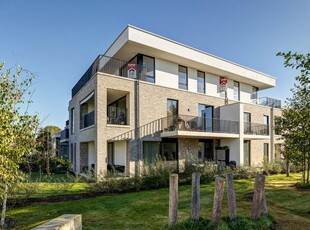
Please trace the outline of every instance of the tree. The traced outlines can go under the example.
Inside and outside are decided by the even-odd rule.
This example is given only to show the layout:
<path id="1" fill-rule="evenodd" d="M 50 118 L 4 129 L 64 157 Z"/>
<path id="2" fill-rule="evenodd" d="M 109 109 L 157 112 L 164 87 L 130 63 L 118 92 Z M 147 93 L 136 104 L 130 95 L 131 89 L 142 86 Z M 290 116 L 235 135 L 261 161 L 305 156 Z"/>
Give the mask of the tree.
<path id="1" fill-rule="evenodd" d="M 1 226 L 4 228 L 7 197 L 10 188 L 16 183 L 22 180 L 25 176 L 19 168 L 19 164 L 23 161 L 24 156 L 31 154 L 35 150 L 36 130 L 38 126 L 38 119 L 37 115 L 29 115 L 27 111 L 28 104 L 31 103 L 30 99 L 31 93 L 29 89 L 33 80 L 33 75 L 26 71 L 23 71 L 20 66 L 17 67 L 15 73 L 11 75 L 11 70 L 3 71 L 4 63 L 0 63 L 0 71 L 1 75 L 0 80 L 0 183 L 2 203 Z"/>
<path id="2" fill-rule="evenodd" d="M 39 156 L 38 161 L 43 159 L 45 162 L 45 170 L 48 175 L 50 175 L 50 157 L 52 154 L 53 149 L 51 140 L 51 136 L 55 134 L 60 132 L 61 130 L 59 127 L 55 126 L 47 126 L 45 127 L 40 129 L 37 138 L 37 151 L 39 152 Z"/>
<path id="3" fill-rule="evenodd" d="M 276 55 L 284 57 L 284 65 L 300 71 L 298 76 L 295 76 L 296 82 L 291 90 L 292 92 L 292 97 L 287 99 L 287 106 L 283 111 L 282 117 L 276 120 L 276 131 L 281 134 L 285 142 L 285 154 L 289 161 L 294 161 L 302 166 L 303 175 L 302 178 L 302 183 L 309 183 L 310 159 L 310 53 L 304 55 L 295 53 L 293 55 L 291 52 L 285 53 L 280 52 Z"/>

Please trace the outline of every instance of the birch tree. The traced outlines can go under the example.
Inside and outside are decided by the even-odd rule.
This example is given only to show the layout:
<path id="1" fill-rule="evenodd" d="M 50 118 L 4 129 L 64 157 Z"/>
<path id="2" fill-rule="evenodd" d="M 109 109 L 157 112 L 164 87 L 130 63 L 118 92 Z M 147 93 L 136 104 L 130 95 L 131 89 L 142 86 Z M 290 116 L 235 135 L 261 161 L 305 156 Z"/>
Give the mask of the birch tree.
<path id="1" fill-rule="evenodd" d="M 30 102 L 31 93 L 29 87 L 31 86 L 33 79 L 33 75 L 28 72 L 23 70 L 19 65 L 13 74 L 10 69 L 4 71 L 4 63 L 0 63 L 0 133 L 0 187 L 2 202 L 1 223 L 1 227 L 4 227 L 5 223 L 6 204 L 9 191 L 15 184 L 25 178 L 23 173 L 19 168 L 20 163 L 23 161 L 24 157 L 32 153 L 35 147 L 35 142 L 36 132 L 38 125 L 38 119 L 37 115 L 29 115 L 27 111 L 28 106 Z"/>

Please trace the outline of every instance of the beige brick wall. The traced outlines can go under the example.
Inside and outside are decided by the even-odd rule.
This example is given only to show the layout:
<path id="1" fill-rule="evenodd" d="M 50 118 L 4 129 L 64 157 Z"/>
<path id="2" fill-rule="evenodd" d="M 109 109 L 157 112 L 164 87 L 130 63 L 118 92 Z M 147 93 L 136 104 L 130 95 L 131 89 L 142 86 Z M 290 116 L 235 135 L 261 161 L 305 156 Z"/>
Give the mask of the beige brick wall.
<path id="1" fill-rule="evenodd" d="M 95 141 L 95 150 L 97 154 L 96 165 L 97 173 L 106 169 L 107 147 L 107 140 L 116 136 L 134 129 L 135 125 L 135 119 L 134 115 L 135 107 L 135 80 L 99 73 L 98 72 L 73 99 L 69 102 L 69 112 L 74 106 L 75 110 L 75 134 L 70 136 L 70 143 L 77 143 L 77 152 L 79 151 L 79 142 Z M 160 118 L 167 116 L 167 99 L 174 99 L 179 101 L 179 114 L 194 116 L 198 116 L 198 103 L 214 106 L 215 112 L 215 116 L 219 118 L 218 108 L 226 103 L 224 99 L 205 95 L 184 90 L 173 89 L 139 81 L 139 104 L 140 108 L 139 112 L 140 126 L 148 123 Z M 111 89 L 128 92 L 127 99 L 129 122 L 128 126 L 114 125 L 107 124 L 107 89 Z M 79 102 L 92 92 L 95 92 L 95 126 L 83 130 L 79 130 Z M 248 104 L 244 104 L 244 111 L 251 113 L 252 122 L 257 123 L 263 123 L 263 115 L 270 115 L 270 108 L 257 105 Z M 263 143 L 267 141 L 251 140 L 251 162 L 254 164 L 260 163 L 263 158 Z M 184 156 L 185 152 L 189 147 L 191 154 L 197 154 L 197 149 L 198 139 L 181 139 L 179 142 L 180 156 Z M 281 115 L 281 109 L 273 109 L 276 116 Z M 75 160 L 80 163 L 79 152 Z M 131 159 L 127 152 L 127 159 Z M 127 147 L 130 148 L 130 142 Z"/>

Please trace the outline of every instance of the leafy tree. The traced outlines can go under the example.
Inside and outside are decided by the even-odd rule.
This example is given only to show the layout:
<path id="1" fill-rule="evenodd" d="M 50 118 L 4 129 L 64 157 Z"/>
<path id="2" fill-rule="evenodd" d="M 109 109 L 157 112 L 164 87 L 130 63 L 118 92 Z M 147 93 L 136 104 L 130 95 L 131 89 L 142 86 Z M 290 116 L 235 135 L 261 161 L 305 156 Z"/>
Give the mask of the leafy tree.
<path id="1" fill-rule="evenodd" d="M 48 175 L 50 175 L 50 158 L 52 154 L 53 149 L 51 140 L 51 136 L 55 134 L 60 132 L 61 130 L 59 127 L 55 126 L 47 126 L 45 127 L 40 129 L 37 138 L 37 150 L 39 153 L 38 161 L 43 160 L 45 161 L 45 170 Z"/>
<path id="2" fill-rule="evenodd" d="M 286 53 L 281 53 L 281 52 L 276 55 L 284 57 L 284 63 L 285 67 L 290 67 L 293 69 L 299 70 L 299 75 L 295 77 L 296 82 L 291 90 L 292 92 L 292 97 L 287 99 L 287 106 L 283 111 L 282 117 L 277 119 L 276 124 L 276 129 L 282 136 L 285 141 L 285 154 L 289 161 L 294 161 L 297 163 L 301 164 L 303 172 L 302 183 L 309 183 L 310 159 L 310 53 L 304 55 L 290 52 Z"/>
<path id="3" fill-rule="evenodd" d="M 16 67 L 16 71 L 13 75 L 10 70 L 3 71 L 4 63 L 0 63 L 0 71 L 1 75 L 0 80 L 0 183 L 2 203 L 1 226 L 3 227 L 5 223 L 5 217 L 7 196 L 9 189 L 13 187 L 15 183 L 22 180 L 25 176 L 19 168 L 19 164 L 23 161 L 24 156 L 31 154 L 35 150 L 36 130 L 38 126 L 38 117 L 29 115 L 27 111 L 27 105 L 32 102 L 27 98 L 31 96 L 29 89 L 33 80 L 33 75 L 28 72 L 22 70 L 20 66 Z M 23 112 L 22 107 L 25 108 Z"/>

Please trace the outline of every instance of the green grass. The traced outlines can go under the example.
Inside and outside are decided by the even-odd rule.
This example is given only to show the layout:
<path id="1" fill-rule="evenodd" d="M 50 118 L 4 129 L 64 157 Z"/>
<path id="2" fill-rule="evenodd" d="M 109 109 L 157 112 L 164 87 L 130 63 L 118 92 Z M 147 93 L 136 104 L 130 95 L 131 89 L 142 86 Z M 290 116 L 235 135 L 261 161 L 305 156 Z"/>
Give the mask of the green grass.
<path id="1" fill-rule="evenodd" d="M 124 194 L 105 196 L 74 201 L 40 204 L 8 210 L 7 217 L 17 222 L 16 229 L 30 229 L 46 221 L 66 213 L 71 213 L 82 214 L 83 222 L 83 229 L 162 229 L 166 228 L 168 217 L 168 189 L 160 189 L 156 190 Z M 293 174 L 288 178 L 283 175 L 268 176 L 266 181 L 267 201 L 268 210 L 277 223 L 277 229 L 310 229 L 310 194 L 309 190 L 296 189 L 294 184 L 300 180 L 301 174 Z M 238 180 L 234 182 L 237 199 L 237 208 L 239 216 L 250 216 L 252 206 L 252 202 L 246 199 L 247 194 L 253 192 L 254 179 L 247 180 Z M 191 189 L 190 185 L 179 186 L 179 196 L 178 217 L 180 222 L 187 220 L 190 216 Z M 201 185 L 201 216 L 205 218 L 211 218 L 214 187 L 214 183 Z M 224 193 L 222 216 L 227 216 L 227 197 Z M 44 188 L 49 191 L 48 185 Z"/>

